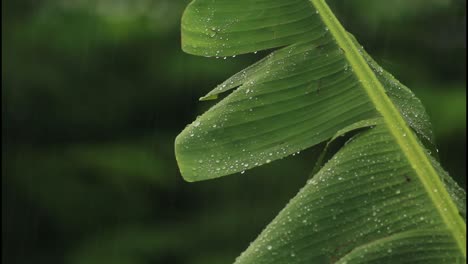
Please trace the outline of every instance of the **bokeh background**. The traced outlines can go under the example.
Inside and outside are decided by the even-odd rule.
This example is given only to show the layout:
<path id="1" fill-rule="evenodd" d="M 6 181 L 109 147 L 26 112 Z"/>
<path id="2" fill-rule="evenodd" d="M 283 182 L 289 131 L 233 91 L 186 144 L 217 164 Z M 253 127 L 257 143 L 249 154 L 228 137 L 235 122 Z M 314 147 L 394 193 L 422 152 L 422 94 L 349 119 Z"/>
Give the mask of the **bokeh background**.
<path id="1" fill-rule="evenodd" d="M 314 164 L 314 153 L 309 151 L 241 174 L 205 182 L 187 183 L 182 180 L 175 161 L 173 143 L 178 132 L 210 106 L 211 102 L 197 102 L 198 98 L 231 75 L 260 58 L 262 54 L 253 54 L 220 60 L 197 57 L 182 53 L 180 46 L 180 17 L 188 1 L 180 0 L 11 0 L 2 2 L 2 263 L 88 264 L 101 263 L 125 264 L 168 263 L 209 264 L 230 263 L 294 195 L 305 182 Z M 465 185 L 466 165 L 466 2 L 462 0 L 405 0 L 383 1 L 359 0 L 348 1 L 329 0 L 330 5 L 348 30 L 353 33 L 375 59 L 415 92 L 424 103 L 433 122 L 441 163 L 460 184 Z"/>

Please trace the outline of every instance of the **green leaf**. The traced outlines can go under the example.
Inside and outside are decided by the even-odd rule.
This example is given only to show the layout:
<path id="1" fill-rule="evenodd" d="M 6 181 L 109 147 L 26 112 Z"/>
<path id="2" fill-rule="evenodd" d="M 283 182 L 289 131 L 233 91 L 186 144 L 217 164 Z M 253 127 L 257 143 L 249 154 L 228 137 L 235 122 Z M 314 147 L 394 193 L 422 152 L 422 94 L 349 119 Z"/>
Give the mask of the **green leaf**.
<path id="1" fill-rule="evenodd" d="M 444 249 L 450 250 L 449 259 L 463 259 L 455 239 L 451 236 L 431 199 L 427 194 L 412 167 L 384 125 L 378 125 L 354 138 L 337 153 L 307 184 L 289 203 L 246 251 L 240 257 L 236 263 L 333 263 L 365 245 L 397 236 L 416 230 L 432 230 L 435 237 L 440 231 L 448 238 Z M 422 254 L 404 247 L 401 252 L 396 248 L 392 249 L 392 261 L 406 250 L 408 254 L 415 254 L 420 257 L 428 257 Z M 459 263 L 447 261 L 441 263 Z M 435 243 L 441 242 L 433 238 Z M 347 263 L 361 263 L 351 261 Z"/>
<path id="2" fill-rule="evenodd" d="M 317 14 L 310 12 L 312 6 L 308 1 L 298 0 L 285 1 L 281 0 L 240 0 L 236 1 L 226 0 L 219 0 L 215 1 L 193 1 L 186 10 L 182 19 L 182 49 L 191 54 L 207 56 L 229 56 L 288 45 L 313 38 L 325 32 L 320 22 L 320 18 Z"/>
<path id="3" fill-rule="evenodd" d="M 407 253 L 422 263 L 438 262 L 455 263 L 466 261 L 465 193 L 459 188 L 431 155 L 435 155 L 431 124 L 422 104 L 409 89 L 400 83 L 376 63 L 341 25 L 323 0 L 299 1 L 261 1 L 195 0 L 189 5 L 182 19 L 183 49 L 190 53 L 208 56 L 226 56 L 272 48 L 281 48 L 228 80 L 200 99 L 213 100 L 222 92 L 234 91 L 188 126 L 176 139 L 175 150 L 182 176 L 190 182 L 219 177 L 252 168 L 281 158 L 357 129 L 357 134 L 326 163 L 309 182 L 238 259 L 235 263 L 353 263 L 379 261 L 403 262 Z M 423 240 L 428 230 L 433 230 L 434 243 Z M 404 247 L 408 241 L 413 241 L 414 247 Z M 435 254 L 442 249 L 449 253 L 445 255 Z M 389 245 L 394 242 L 398 245 L 394 249 Z M 365 131 L 360 128 L 375 126 Z"/>
<path id="4" fill-rule="evenodd" d="M 349 67 L 343 54 L 328 34 L 319 47 L 309 42 L 295 44 L 273 53 L 258 67 L 260 72 L 245 80 L 241 86 L 226 98 L 205 113 L 183 131 L 176 139 L 176 153 L 182 175 L 189 181 L 209 179 L 246 170 L 287 156 L 315 145 L 331 137 L 339 130 L 360 120 L 378 117 L 378 113 L 360 86 L 359 81 Z"/>

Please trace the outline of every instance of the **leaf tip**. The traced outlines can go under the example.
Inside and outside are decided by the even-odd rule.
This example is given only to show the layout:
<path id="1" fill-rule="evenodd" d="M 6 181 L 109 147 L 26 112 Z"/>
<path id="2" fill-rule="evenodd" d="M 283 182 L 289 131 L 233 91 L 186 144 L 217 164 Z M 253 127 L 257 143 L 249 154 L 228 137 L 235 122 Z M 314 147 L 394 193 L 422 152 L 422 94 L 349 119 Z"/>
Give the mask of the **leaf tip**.
<path id="1" fill-rule="evenodd" d="M 199 101 L 205 101 L 214 100 L 218 98 L 218 95 L 216 94 L 206 94 L 208 95 L 199 98 Z"/>

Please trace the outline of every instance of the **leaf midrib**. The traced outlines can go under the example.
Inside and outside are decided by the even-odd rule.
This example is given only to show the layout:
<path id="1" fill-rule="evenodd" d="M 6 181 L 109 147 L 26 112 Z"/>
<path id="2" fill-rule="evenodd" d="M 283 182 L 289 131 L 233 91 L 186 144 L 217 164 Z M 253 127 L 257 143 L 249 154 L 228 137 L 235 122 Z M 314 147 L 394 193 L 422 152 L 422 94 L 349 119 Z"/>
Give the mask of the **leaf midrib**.
<path id="1" fill-rule="evenodd" d="M 339 22 L 324 0 L 310 0 L 318 12 L 323 22 L 328 28 L 340 47 L 344 50 L 346 58 L 350 64 L 368 96 L 371 101 L 382 116 L 389 131 L 394 138 L 416 173 L 419 179 L 438 212 L 441 218 L 445 223 L 450 231 L 458 246 L 460 251 L 466 260 L 466 227 L 455 206 L 434 168 L 409 127 L 407 125 L 400 113 L 385 92 L 386 91 L 354 44 L 343 27 Z"/>

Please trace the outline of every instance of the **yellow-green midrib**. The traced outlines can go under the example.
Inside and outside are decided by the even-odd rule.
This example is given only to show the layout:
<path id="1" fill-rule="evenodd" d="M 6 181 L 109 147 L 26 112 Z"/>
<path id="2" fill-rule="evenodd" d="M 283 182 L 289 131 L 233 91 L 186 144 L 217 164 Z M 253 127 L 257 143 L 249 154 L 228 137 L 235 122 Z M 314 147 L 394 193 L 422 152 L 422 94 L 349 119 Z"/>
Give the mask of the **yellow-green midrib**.
<path id="1" fill-rule="evenodd" d="M 431 199 L 439 214 L 450 230 L 460 249 L 466 259 L 466 227 L 464 222 L 459 215 L 456 207 L 427 156 L 425 152 L 397 109 L 385 92 L 384 88 L 368 65 L 365 60 L 344 29 L 326 3 L 322 0 L 310 0 L 321 16 L 322 20 L 339 45 L 344 51 L 346 57 L 372 102 L 383 117 L 384 121 L 393 137 L 400 146 L 402 151 L 418 176 L 428 195 Z"/>

